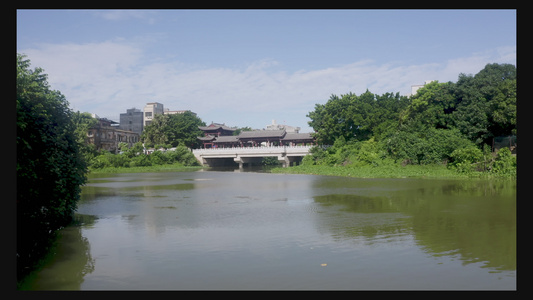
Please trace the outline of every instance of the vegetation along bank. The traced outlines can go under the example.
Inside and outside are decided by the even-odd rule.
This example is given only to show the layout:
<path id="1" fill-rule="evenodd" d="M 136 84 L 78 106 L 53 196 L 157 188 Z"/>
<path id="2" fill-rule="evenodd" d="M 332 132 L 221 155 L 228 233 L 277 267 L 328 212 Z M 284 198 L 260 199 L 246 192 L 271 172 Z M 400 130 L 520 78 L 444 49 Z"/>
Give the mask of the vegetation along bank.
<path id="1" fill-rule="evenodd" d="M 313 149 L 311 155 L 304 158 L 300 166 L 287 169 L 276 169 L 275 172 L 283 172 L 368 177 L 497 177 L 516 178 L 516 131 L 516 66 L 508 64 L 489 64 L 476 75 L 459 74 L 457 82 L 441 83 L 434 81 L 426 85 L 410 97 L 389 93 L 378 95 L 367 91 L 361 95 L 349 94 L 338 96 L 334 95 L 324 104 L 316 104 L 314 110 L 307 115 L 311 120 L 309 124 L 315 131 L 314 135 L 319 145 Z"/>

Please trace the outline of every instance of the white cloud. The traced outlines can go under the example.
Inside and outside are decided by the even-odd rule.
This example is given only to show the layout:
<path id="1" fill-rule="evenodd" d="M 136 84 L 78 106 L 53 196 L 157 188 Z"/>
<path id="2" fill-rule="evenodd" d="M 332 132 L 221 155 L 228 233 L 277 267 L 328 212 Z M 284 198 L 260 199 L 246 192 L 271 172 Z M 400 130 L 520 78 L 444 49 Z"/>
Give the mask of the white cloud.
<path id="1" fill-rule="evenodd" d="M 119 114 L 132 107 L 142 108 L 146 102 L 157 101 L 172 109 L 189 109 L 197 113 L 206 122 L 225 122 L 231 125 L 261 127 L 281 115 L 290 117 L 299 124 L 287 124 L 302 127 L 307 126 L 306 113 L 313 110 L 316 103 L 325 103 L 332 94 L 362 93 L 367 89 L 376 94 L 389 92 L 405 94 L 410 92 L 411 85 L 421 84 L 426 80 L 455 81 L 460 73 L 475 74 L 488 63 L 516 63 L 516 47 L 500 48 L 469 56 L 431 64 L 407 65 L 397 62 L 387 63 L 365 60 L 341 66 L 322 69 L 287 73 L 280 64 L 273 60 L 258 61 L 244 68 L 202 68 L 186 65 L 178 61 L 151 63 L 139 47 L 118 41 L 109 41 L 104 43 L 43 45 L 36 49 L 28 49 L 20 52 L 27 54 L 33 66 L 42 67 L 49 76 L 49 82 L 52 88 L 60 91 L 64 94 L 74 110 L 87 111 L 103 116 L 117 118 Z M 248 124 L 242 122 L 256 122 Z"/>
<path id="2" fill-rule="evenodd" d="M 155 11 L 147 10 L 129 9 L 131 10 L 98 10 L 93 12 L 94 16 L 100 17 L 106 20 L 115 21 L 120 21 L 132 19 L 136 19 L 143 20 L 150 24 L 154 24 L 155 20 L 154 16 L 156 12 Z"/>

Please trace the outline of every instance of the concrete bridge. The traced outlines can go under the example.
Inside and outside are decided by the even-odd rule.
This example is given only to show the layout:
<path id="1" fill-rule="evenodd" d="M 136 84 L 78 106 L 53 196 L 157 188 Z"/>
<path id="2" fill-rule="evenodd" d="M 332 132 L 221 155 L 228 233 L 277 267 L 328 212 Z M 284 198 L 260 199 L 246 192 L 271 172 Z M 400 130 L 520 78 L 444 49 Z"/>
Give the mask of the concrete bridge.
<path id="1" fill-rule="evenodd" d="M 304 156 L 308 155 L 310 150 L 313 146 L 274 146 L 252 147 L 217 148 L 199 149 L 195 149 L 192 151 L 196 158 L 202 165 L 215 166 L 227 164 L 227 163 L 232 161 L 239 164 L 239 168 L 243 168 L 243 164 L 260 163 L 263 157 L 276 157 L 282 163 L 283 167 L 287 167 L 293 164 L 300 162 Z"/>

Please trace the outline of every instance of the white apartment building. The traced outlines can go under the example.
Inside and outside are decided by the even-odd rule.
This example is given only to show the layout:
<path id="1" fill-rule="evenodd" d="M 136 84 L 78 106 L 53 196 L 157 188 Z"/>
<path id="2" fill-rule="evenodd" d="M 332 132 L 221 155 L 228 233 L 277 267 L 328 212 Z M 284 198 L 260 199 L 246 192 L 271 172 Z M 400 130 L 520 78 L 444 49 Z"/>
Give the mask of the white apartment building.
<path id="1" fill-rule="evenodd" d="M 164 114 L 164 108 L 163 104 L 156 102 L 150 102 L 152 103 L 147 103 L 143 111 L 144 115 L 143 119 L 144 127 L 145 127 L 150 124 L 155 116 L 155 115 L 160 114 Z"/>

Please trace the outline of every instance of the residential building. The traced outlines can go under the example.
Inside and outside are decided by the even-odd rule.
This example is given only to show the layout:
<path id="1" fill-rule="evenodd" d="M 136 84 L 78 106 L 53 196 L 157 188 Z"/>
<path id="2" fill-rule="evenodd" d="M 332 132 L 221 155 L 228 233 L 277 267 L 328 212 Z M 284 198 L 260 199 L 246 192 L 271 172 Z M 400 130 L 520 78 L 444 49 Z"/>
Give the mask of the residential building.
<path id="1" fill-rule="evenodd" d="M 118 153 L 118 144 L 122 142 L 127 143 L 129 147 L 133 146 L 137 142 L 140 140 L 140 134 L 130 131 L 122 130 L 117 128 L 117 122 L 103 118 L 97 118 L 98 122 L 96 125 L 89 129 L 87 135 L 87 139 L 88 143 L 94 144 L 97 150 L 106 150 L 114 153 Z"/>
<path id="2" fill-rule="evenodd" d="M 143 130 L 143 112 L 135 108 L 130 108 L 132 109 L 127 109 L 126 113 L 120 114 L 120 124 L 119 129 L 134 132 L 141 135 Z"/>
<path id="3" fill-rule="evenodd" d="M 147 103 L 143 110 L 144 114 L 143 121 L 143 127 L 145 127 L 149 125 L 157 114 L 164 114 L 164 108 L 163 104 L 156 102 L 150 102 L 152 103 Z"/>

